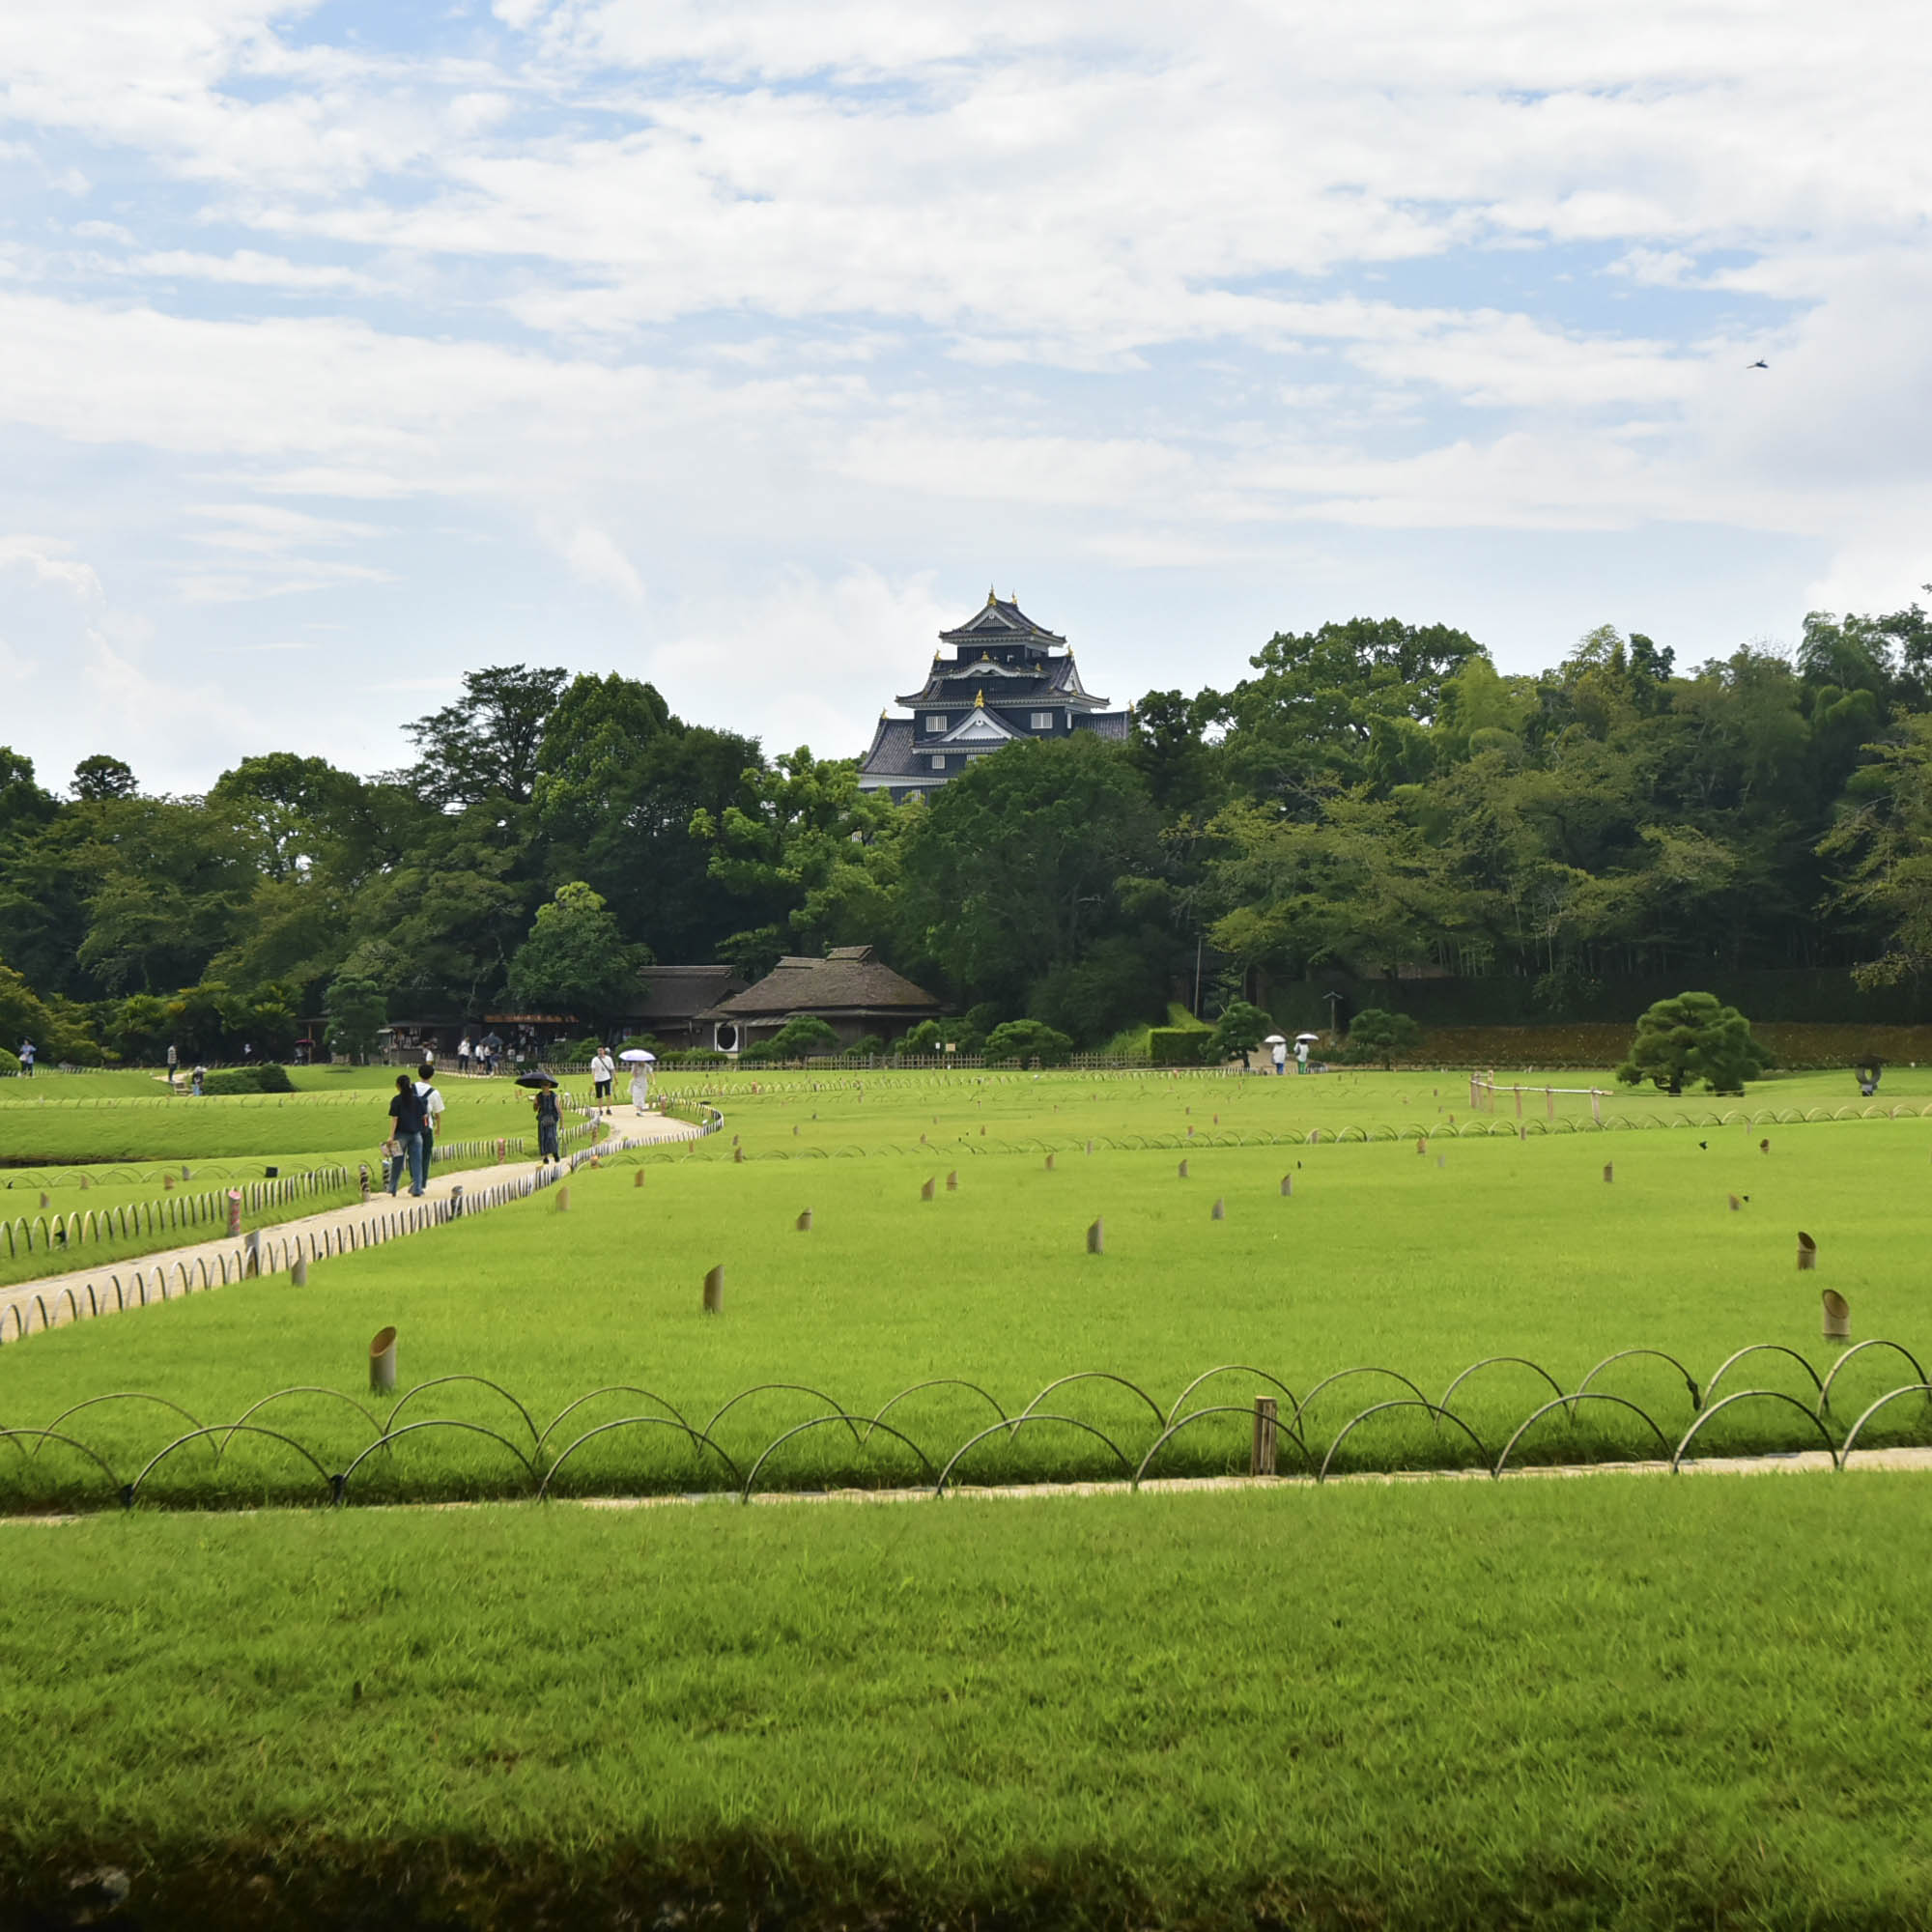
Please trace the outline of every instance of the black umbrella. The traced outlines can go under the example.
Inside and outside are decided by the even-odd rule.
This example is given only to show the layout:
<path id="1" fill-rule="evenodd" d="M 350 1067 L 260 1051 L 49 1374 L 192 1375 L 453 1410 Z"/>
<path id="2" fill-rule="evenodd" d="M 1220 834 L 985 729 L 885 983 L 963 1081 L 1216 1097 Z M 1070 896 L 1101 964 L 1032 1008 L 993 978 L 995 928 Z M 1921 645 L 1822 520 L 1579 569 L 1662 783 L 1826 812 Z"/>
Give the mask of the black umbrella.
<path id="1" fill-rule="evenodd" d="M 517 1077 L 515 1084 L 523 1088 L 539 1089 L 549 1089 L 555 1088 L 557 1083 L 553 1077 L 542 1073 L 529 1073 Z"/>

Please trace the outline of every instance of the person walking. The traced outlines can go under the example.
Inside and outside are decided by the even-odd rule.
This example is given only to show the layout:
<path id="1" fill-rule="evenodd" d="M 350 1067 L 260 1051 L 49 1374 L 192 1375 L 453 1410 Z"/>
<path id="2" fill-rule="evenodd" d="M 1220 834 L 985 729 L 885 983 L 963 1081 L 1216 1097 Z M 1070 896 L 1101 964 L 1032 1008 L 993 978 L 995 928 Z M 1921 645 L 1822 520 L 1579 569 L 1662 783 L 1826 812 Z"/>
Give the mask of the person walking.
<path id="1" fill-rule="evenodd" d="M 196 1096 L 202 1096 L 205 1091 L 206 1069 L 204 1065 L 198 1063 L 191 1071 L 190 1080 L 192 1094 Z"/>
<path id="2" fill-rule="evenodd" d="M 638 1116 L 642 1116 L 646 1111 L 649 1084 L 649 1062 L 638 1062 L 633 1064 L 630 1084 L 630 1095 Z"/>
<path id="3" fill-rule="evenodd" d="M 594 1098 L 607 1101 L 611 1096 L 615 1075 L 615 1062 L 608 1045 L 600 1045 L 590 1060 L 589 1069 L 594 1085 Z"/>
<path id="4" fill-rule="evenodd" d="M 1271 1057 L 1273 1071 L 1276 1076 L 1284 1076 L 1288 1050 L 1286 1041 L 1278 1038 L 1271 1045 Z"/>
<path id="5" fill-rule="evenodd" d="M 413 1174 L 413 1192 L 421 1193 L 426 1186 L 432 1166 L 434 1144 L 440 1129 L 440 1121 L 444 1108 L 443 1098 L 434 1084 L 434 1065 L 427 1057 L 419 1066 L 414 1090 L 422 1108 L 423 1118 L 420 1145 L 420 1156 Z"/>
<path id="6" fill-rule="evenodd" d="M 409 1074 L 397 1076 L 395 1093 L 389 1104 L 388 1112 L 392 1122 L 391 1142 L 396 1151 L 388 1160 L 387 1193 L 394 1198 L 406 1166 L 412 1175 L 411 1196 L 419 1196 L 423 1190 L 414 1180 L 421 1153 L 423 1116 L 422 1104 Z"/>
<path id="7" fill-rule="evenodd" d="M 538 1132 L 540 1162 L 559 1160 L 560 1109 L 556 1090 L 551 1086 L 538 1090 L 535 1098 L 535 1114 Z"/>
<path id="8" fill-rule="evenodd" d="M 168 1084 L 172 1092 L 175 1086 L 178 1065 L 178 1053 L 176 1045 L 172 1042 L 167 1046 L 165 1058 Z"/>
<path id="9" fill-rule="evenodd" d="M 1295 1043 L 1295 1056 L 1298 1075 L 1306 1075 L 1309 1069 L 1309 1042 L 1302 1038 Z"/>
<path id="10" fill-rule="evenodd" d="M 460 1076 L 468 1076 L 471 1069 L 472 1044 L 467 1030 L 460 1039 L 457 1050 Z"/>
<path id="11" fill-rule="evenodd" d="M 33 1077 L 37 1049 L 31 1039 L 23 1038 L 18 1049 L 17 1057 L 20 1063 L 20 1077 L 29 1079 Z"/>

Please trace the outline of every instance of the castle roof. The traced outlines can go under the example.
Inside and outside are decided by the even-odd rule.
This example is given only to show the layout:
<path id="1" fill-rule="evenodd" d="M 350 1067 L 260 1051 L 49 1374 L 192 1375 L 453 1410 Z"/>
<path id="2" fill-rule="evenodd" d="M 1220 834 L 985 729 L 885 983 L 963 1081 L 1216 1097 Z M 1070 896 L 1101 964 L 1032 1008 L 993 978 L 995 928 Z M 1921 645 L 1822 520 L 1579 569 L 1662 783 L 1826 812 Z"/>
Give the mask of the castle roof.
<path id="1" fill-rule="evenodd" d="M 1042 646 L 1065 645 L 1065 636 L 1052 633 L 1027 616 L 1012 599 L 1000 600 L 989 587 L 987 602 L 973 617 L 956 629 L 939 634 L 942 641 L 963 647 L 992 641 L 1029 641 Z"/>

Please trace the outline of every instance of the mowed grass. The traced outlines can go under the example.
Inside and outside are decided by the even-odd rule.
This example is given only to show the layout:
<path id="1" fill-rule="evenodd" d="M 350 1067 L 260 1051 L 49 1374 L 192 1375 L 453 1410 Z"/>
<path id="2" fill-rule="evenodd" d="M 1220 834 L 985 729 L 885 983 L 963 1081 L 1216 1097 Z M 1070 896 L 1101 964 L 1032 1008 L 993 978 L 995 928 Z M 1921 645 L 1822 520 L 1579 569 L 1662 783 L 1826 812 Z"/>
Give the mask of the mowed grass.
<path id="1" fill-rule="evenodd" d="M 372 1148 L 384 1138 L 397 1069 L 295 1069 L 301 1091 L 289 1094 L 170 1096 L 159 1084 L 137 1074 L 54 1076 L 0 1084 L 0 1173 L 84 1163 L 128 1164 L 339 1155 L 346 1147 Z M 491 1080 L 439 1078 L 445 1098 L 444 1138 L 454 1140 L 534 1133 L 530 1094 L 505 1076 Z M 588 1099 L 591 1084 L 575 1077 L 562 1083 L 566 1095 Z"/>
<path id="2" fill-rule="evenodd" d="M 1887 1337 L 1932 1360 L 1932 1292 L 1921 1264 L 1932 1122 L 1905 1120 L 1793 1128 L 1446 1143 L 1192 1149 L 1184 1180 L 1173 1151 L 990 1155 L 958 1164 L 954 1193 L 944 1151 L 825 1161 L 729 1160 L 724 1141 L 577 1176 L 568 1213 L 545 1196 L 393 1246 L 316 1264 L 303 1291 L 277 1277 L 39 1336 L 0 1355 L 0 1425 L 49 1428 L 73 1403 L 136 1389 L 213 1424 L 281 1388 L 317 1383 L 360 1398 L 368 1336 L 397 1324 L 402 1387 L 442 1377 L 486 1377 L 525 1405 L 467 1381 L 413 1397 L 408 1419 L 465 1418 L 505 1437 L 425 1430 L 360 1465 L 355 1495 L 526 1493 L 565 1446 L 598 1424 L 673 1408 L 701 1429 L 742 1390 L 782 1383 L 729 1407 L 709 1430 L 722 1457 L 657 1424 L 613 1431 L 580 1449 L 558 1485 L 621 1490 L 728 1488 L 782 1432 L 834 1406 L 867 1416 L 914 1384 L 944 1378 L 890 1411 L 898 1435 L 817 1425 L 771 1458 L 762 1485 L 926 1482 L 959 1445 L 1063 1377 L 1100 1371 L 1138 1386 L 1085 1379 L 1050 1396 L 1043 1411 L 1072 1418 L 988 1439 L 960 1469 L 966 1481 L 1119 1475 L 1146 1453 L 1188 1382 L 1224 1363 L 1244 1367 L 1200 1387 L 1188 1404 L 1244 1406 L 1263 1393 L 1306 1400 L 1325 1378 L 1371 1366 L 1402 1376 L 1348 1375 L 1315 1394 L 1304 1419 L 1307 1459 L 1284 1445 L 1285 1469 L 1319 1461 L 1350 1416 L 1384 1399 L 1441 1398 L 1461 1371 L 1487 1356 L 1528 1356 L 1566 1391 L 1617 1350 L 1665 1350 L 1703 1386 L 1721 1359 L 1748 1343 L 1780 1345 L 1737 1366 L 1719 1390 L 1780 1389 L 1811 1405 L 1836 1351 L 1820 1339 L 1820 1288 L 1849 1298 L 1857 1338 Z M 1482 1445 L 1419 1409 L 1387 1411 L 1351 1434 L 1339 1466 L 1487 1461 L 1552 1390 L 1534 1369 L 1502 1361 L 1459 1385 L 1453 1406 Z M 1690 1394 L 1671 1365 L 1647 1355 L 1617 1363 L 1591 1385 L 1641 1405 L 1658 1427 L 1610 1403 L 1546 1417 L 1520 1454 L 1528 1461 L 1656 1452 L 1690 1425 Z M 217 1464 L 208 1442 L 172 1455 L 141 1492 L 147 1500 L 213 1501 L 327 1493 L 317 1470 L 268 1439 L 237 1438 Z M 123 1481 L 186 1425 L 156 1404 L 111 1403 L 59 1424 L 105 1456 Z M 329 1473 L 345 1469 L 378 1426 L 339 1400 L 298 1396 L 254 1419 L 298 1438 Z M 50 1444 L 33 1461 L 0 1455 L 0 1493 L 14 1507 L 112 1494 L 79 1455 Z M 1790 1405 L 1763 1402 L 1727 1409 L 1697 1438 L 1702 1449 L 1818 1447 L 1821 1430 Z M 1247 1422 L 1228 1414 L 1204 1420 L 1164 1451 L 1156 1475 L 1245 1466 Z M 1900 1354 L 1867 1350 L 1833 1387 L 1834 1433 L 1878 1394 L 1918 1378 Z M 1867 1441 L 1923 1437 L 1928 1411 L 1901 1402 Z M 724 1314 L 701 1312 L 701 1279 L 724 1266 Z M 1795 1268 L 1799 1229 L 1819 1242 L 1819 1271 Z M 1084 1231 L 1103 1218 L 1107 1253 L 1088 1255 Z M 605 1394 L 535 1440 L 580 1396 Z"/>
<path id="3" fill-rule="evenodd" d="M 128 1875 L 128 1918 L 145 1926 L 796 1924 L 1152 1926 L 1918 1928 L 1932 1873 L 1923 1479 L 1868 1475 L 1428 1486 L 932 1506 L 579 1509 L 120 1519 L 7 1530 L 0 1673 L 0 1889 L 31 1922 L 71 1923 L 76 1879 L 104 1866 Z"/>

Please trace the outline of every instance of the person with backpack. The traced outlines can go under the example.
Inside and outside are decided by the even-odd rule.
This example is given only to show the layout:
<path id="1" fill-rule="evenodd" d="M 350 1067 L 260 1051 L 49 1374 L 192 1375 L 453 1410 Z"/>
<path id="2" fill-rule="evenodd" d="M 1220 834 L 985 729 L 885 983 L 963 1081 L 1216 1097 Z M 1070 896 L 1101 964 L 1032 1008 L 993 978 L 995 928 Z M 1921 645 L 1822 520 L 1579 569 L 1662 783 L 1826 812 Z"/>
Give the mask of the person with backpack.
<path id="1" fill-rule="evenodd" d="M 37 1049 L 31 1039 L 22 1038 L 17 1055 L 20 1065 L 20 1078 L 33 1078 Z"/>
<path id="2" fill-rule="evenodd" d="M 406 1166 L 412 1175 L 411 1196 L 419 1197 L 424 1190 L 415 1180 L 420 1159 L 424 1113 L 422 1103 L 409 1075 L 397 1076 L 396 1091 L 387 1108 L 393 1125 L 390 1140 L 384 1151 L 388 1158 L 387 1193 L 394 1197 Z"/>
<path id="3" fill-rule="evenodd" d="M 440 1131 L 440 1120 L 444 1108 L 443 1098 L 434 1084 L 434 1064 L 426 1058 L 418 1067 L 414 1091 L 422 1107 L 423 1121 L 420 1144 L 420 1158 L 412 1177 L 414 1192 L 421 1193 L 426 1186 L 432 1164 L 435 1139 Z"/>

